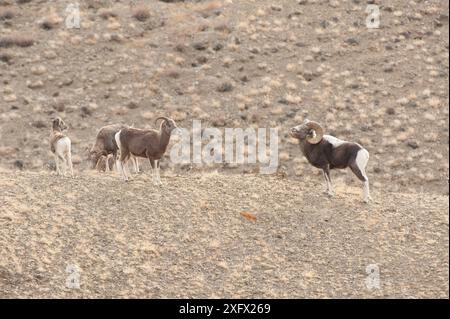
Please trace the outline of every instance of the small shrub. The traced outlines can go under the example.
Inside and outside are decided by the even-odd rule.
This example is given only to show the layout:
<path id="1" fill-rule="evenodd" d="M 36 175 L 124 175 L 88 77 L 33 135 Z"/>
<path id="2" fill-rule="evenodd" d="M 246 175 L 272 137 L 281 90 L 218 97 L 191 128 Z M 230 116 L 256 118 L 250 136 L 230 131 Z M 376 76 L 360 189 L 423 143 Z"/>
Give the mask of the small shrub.
<path id="1" fill-rule="evenodd" d="M 0 48 L 7 48 L 15 46 L 22 47 L 28 47 L 33 45 L 35 41 L 31 38 L 26 37 L 22 36 L 6 36 L 8 37 L 4 37 L 0 38 Z"/>
<path id="2" fill-rule="evenodd" d="M 34 40 L 32 38 L 24 37 L 16 37 L 18 38 L 14 38 L 14 44 L 19 47 L 29 47 L 33 45 L 34 44 Z"/>
<path id="3" fill-rule="evenodd" d="M 150 10 L 147 6 L 141 5 L 133 9 L 132 16 L 132 17 L 141 22 L 143 22 L 150 18 L 151 17 Z"/>
<path id="4" fill-rule="evenodd" d="M 101 9 L 98 14 L 100 17 L 106 20 L 110 18 L 117 18 L 118 16 L 117 12 L 111 9 Z"/>
<path id="5" fill-rule="evenodd" d="M 2 62 L 10 64 L 12 62 L 12 58 L 13 58 L 12 54 L 11 54 L 7 52 L 0 52 L 0 61 L 2 61 Z"/>
<path id="6" fill-rule="evenodd" d="M 7 9 L 0 9 L 0 20 L 9 20 L 14 18 L 15 14 L 15 12 L 11 10 Z"/>

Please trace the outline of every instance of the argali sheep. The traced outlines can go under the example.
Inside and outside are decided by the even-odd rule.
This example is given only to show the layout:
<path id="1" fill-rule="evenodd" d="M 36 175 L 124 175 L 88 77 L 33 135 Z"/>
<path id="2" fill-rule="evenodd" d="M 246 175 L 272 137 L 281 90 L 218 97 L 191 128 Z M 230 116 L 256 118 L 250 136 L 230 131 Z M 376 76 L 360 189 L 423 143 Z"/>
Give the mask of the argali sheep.
<path id="1" fill-rule="evenodd" d="M 123 128 L 115 135 L 115 139 L 120 151 L 120 155 L 117 164 L 118 170 L 121 172 L 123 180 L 128 181 L 128 177 L 124 169 L 124 165 L 127 162 L 131 155 L 138 157 L 148 158 L 152 167 L 153 173 L 153 182 L 157 185 L 161 184 L 159 169 L 160 171 L 160 160 L 164 154 L 169 143 L 172 132 L 177 128 L 176 124 L 174 120 L 166 117 L 158 117 L 155 121 L 162 120 L 159 130 L 149 129 Z"/>
<path id="2" fill-rule="evenodd" d="M 109 158 L 113 158 L 115 163 L 117 161 L 118 153 L 119 149 L 115 140 L 115 134 L 122 129 L 129 127 L 123 124 L 112 124 L 103 127 L 98 131 L 95 142 L 89 152 L 89 158 L 91 162 L 91 169 L 98 169 L 100 164 L 102 160 L 105 160 L 105 170 L 108 172 L 110 169 Z M 133 156 L 129 159 L 131 159 L 135 173 L 139 173 L 139 166 L 138 159 Z"/>
<path id="3" fill-rule="evenodd" d="M 353 172 L 364 184 L 363 198 L 366 203 L 371 199 L 369 189 L 369 180 L 365 171 L 369 158 L 369 152 L 360 145 L 356 143 L 344 141 L 329 135 L 324 135 L 324 130 L 320 124 L 313 121 L 305 120 L 301 125 L 291 128 L 290 135 L 299 140 L 301 150 L 304 155 L 310 164 L 323 170 L 327 186 L 327 193 L 332 196 L 334 194 L 330 176 L 330 169 L 343 169 L 349 167 Z"/>
<path id="4" fill-rule="evenodd" d="M 64 121 L 58 117 L 52 120 L 52 127 L 50 139 L 50 149 L 54 156 L 57 174 L 60 175 L 66 175 L 68 169 L 70 170 L 70 174 L 73 178 L 73 168 L 71 156 L 71 141 L 69 137 L 62 132 L 68 128 Z M 61 171 L 61 165 L 64 168 Z"/>

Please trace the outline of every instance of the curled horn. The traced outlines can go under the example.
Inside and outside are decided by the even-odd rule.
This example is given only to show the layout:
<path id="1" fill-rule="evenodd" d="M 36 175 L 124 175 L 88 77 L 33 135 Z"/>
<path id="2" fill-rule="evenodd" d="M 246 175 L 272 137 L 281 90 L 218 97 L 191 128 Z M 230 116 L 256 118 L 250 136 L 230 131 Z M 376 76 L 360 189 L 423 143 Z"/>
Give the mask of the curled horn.
<path id="1" fill-rule="evenodd" d="M 307 128 L 314 130 L 315 134 L 314 136 L 308 137 L 307 136 L 307 141 L 312 144 L 317 144 L 322 140 L 324 133 L 324 131 L 322 127 L 319 123 L 312 121 L 308 121 L 306 124 Z"/>
<path id="2" fill-rule="evenodd" d="M 171 120 L 167 117 L 161 116 L 162 117 L 158 117 L 155 121 L 155 125 L 156 124 L 158 120 L 164 120 L 168 122 Z"/>

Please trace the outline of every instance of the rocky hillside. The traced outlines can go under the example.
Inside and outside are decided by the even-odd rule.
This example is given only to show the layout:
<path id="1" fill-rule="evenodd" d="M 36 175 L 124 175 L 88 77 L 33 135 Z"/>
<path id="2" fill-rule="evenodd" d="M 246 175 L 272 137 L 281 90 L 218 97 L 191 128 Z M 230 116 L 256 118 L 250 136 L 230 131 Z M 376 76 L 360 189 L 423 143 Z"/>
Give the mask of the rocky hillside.
<path id="1" fill-rule="evenodd" d="M 25 297 L 182 298 L 294 298 L 355 297 L 448 298 L 449 266 L 449 209 L 447 196 L 423 194 L 405 194 L 381 191 L 370 206 L 361 202 L 360 189 L 338 184 L 336 197 L 330 200 L 320 192 L 315 192 L 316 184 L 273 176 L 237 175 L 226 176 L 214 173 L 171 175 L 163 176 L 164 187 L 154 187 L 146 174 L 141 174 L 128 183 L 123 183 L 115 175 L 84 173 L 73 179 L 62 179 L 45 172 L 0 172 L 0 212 L 0 298 Z M 377 268 L 379 275 L 379 289 L 367 284 L 367 266 Z M 80 289 L 68 288 L 67 282 L 75 268 Z"/>
<path id="2" fill-rule="evenodd" d="M 328 132 L 341 138 L 358 141 L 371 151 L 369 170 L 375 188 L 399 192 L 423 192 L 447 194 L 449 149 L 448 94 L 449 65 L 448 54 L 448 1 L 441 1 L 289 0 L 158 1 L 88 0 L 79 2 L 81 28 L 67 28 L 66 21 L 72 0 L 51 1 L 37 0 L 0 0 L 0 165 L 5 168 L 40 171 L 53 169 L 48 145 L 49 119 L 56 115 L 63 117 L 70 126 L 70 135 L 74 144 L 74 159 L 77 172 L 85 170 L 88 149 L 99 127 L 116 122 L 133 123 L 138 127 L 151 127 L 156 116 L 169 115 L 183 127 L 191 128 L 193 118 L 202 120 L 204 126 L 225 127 L 276 127 L 280 129 L 280 173 L 293 180 L 319 179 L 318 172 L 304 164 L 295 141 L 288 136 L 287 130 L 307 117 L 321 122 Z M 367 29 L 367 4 L 378 4 L 381 12 L 379 29 Z M 226 173 L 252 173 L 255 167 L 216 166 L 190 168 L 198 171 L 217 170 Z M 167 160 L 161 164 L 165 171 L 182 172 L 187 168 L 173 165 Z M 341 179 L 353 184 L 353 178 L 335 173 Z"/>

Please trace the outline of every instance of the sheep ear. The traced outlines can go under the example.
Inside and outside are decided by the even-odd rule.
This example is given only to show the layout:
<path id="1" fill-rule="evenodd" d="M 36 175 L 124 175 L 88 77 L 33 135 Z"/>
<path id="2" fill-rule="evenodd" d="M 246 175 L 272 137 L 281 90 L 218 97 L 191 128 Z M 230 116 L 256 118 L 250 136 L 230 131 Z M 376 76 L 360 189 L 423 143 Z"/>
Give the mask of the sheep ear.
<path id="1" fill-rule="evenodd" d="M 310 122 L 310 120 L 309 119 L 305 119 L 303 123 L 304 124 L 306 124 Z"/>

